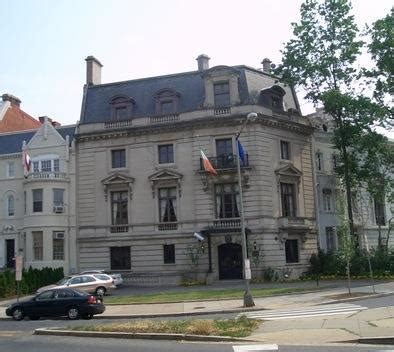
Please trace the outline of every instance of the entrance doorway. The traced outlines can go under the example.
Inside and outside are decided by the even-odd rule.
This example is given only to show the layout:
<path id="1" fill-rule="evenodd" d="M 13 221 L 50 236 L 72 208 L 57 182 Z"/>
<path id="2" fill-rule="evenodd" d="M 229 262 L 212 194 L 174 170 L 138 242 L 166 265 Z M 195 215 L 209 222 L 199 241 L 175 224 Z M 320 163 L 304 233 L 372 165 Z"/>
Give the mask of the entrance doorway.
<path id="1" fill-rule="evenodd" d="M 15 240 L 13 239 L 7 239 L 6 242 L 6 267 L 9 268 L 14 268 L 15 266 L 15 259 L 14 261 L 15 253 Z"/>
<path id="2" fill-rule="evenodd" d="M 243 279 L 242 250 L 241 245 L 233 243 L 226 243 L 218 246 L 219 270 L 219 280 L 239 279 Z"/>

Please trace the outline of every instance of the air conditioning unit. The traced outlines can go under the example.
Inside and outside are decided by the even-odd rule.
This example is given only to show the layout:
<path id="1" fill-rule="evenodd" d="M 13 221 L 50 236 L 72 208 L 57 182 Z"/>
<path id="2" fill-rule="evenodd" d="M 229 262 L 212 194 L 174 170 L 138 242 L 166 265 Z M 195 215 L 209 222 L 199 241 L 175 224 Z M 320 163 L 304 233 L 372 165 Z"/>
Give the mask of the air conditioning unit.
<path id="1" fill-rule="evenodd" d="M 64 239 L 64 233 L 62 232 L 58 232 L 54 233 L 54 239 Z"/>
<path id="2" fill-rule="evenodd" d="M 58 205 L 54 206 L 54 212 L 57 213 L 63 213 L 64 211 L 64 206 L 62 205 Z"/>

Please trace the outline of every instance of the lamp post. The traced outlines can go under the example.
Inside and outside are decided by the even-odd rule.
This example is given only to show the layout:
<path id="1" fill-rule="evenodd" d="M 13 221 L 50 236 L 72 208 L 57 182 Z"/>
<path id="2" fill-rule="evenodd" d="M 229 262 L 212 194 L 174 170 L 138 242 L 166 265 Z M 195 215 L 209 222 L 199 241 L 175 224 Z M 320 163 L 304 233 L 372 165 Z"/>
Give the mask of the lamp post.
<path id="1" fill-rule="evenodd" d="M 247 246 L 244 215 L 243 200 L 242 183 L 241 176 L 240 157 L 238 141 L 240 135 L 245 127 L 249 121 L 255 121 L 258 115 L 254 112 L 249 113 L 244 121 L 240 130 L 235 136 L 236 143 L 237 165 L 238 183 L 240 202 L 240 209 L 241 231 L 242 246 L 243 266 L 243 273 L 245 286 L 244 301 L 244 307 L 251 307 L 255 305 L 253 298 L 250 291 L 249 285 L 249 281 L 251 277 L 250 270 L 250 262 L 247 256 Z"/>

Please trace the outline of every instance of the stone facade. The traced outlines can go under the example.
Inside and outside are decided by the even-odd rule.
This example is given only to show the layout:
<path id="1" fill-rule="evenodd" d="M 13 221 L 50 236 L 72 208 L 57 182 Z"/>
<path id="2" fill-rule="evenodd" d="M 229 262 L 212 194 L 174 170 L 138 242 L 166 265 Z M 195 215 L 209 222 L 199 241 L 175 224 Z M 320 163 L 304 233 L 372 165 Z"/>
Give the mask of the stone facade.
<path id="1" fill-rule="evenodd" d="M 199 71 L 109 84 L 92 84 L 92 79 L 85 87 L 81 119 L 76 131 L 77 209 L 77 245 L 80 270 L 95 268 L 122 270 L 130 282 L 147 284 L 176 283 L 183 278 L 195 278 L 203 280 L 233 279 L 242 278 L 242 248 L 240 221 L 240 204 L 236 163 L 236 133 L 240 131 L 248 112 L 257 112 L 257 120 L 246 125 L 239 138 L 247 154 L 247 160 L 241 164 L 245 221 L 249 256 L 254 277 L 261 277 L 266 268 L 273 268 L 279 277 L 296 277 L 307 270 L 310 256 L 316 249 L 316 240 L 311 140 L 312 128 L 309 121 L 297 112 L 299 107 L 293 90 L 278 85 L 274 76 L 246 66 L 219 66 L 209 69 L 205 63 Z M 209 157 L 218 174 L 212 175 L 203 169 L 201 159 L 201 150 Z M 199 242 L 193 235 L 197 231 L 205 239 Z"/>
<path id="2" fill-rule="evenodd" d="M 333 119 L 321 109 L 320 109 L 315 113 L 308 116 L 316 129 L 313 135 L 313 152 L 315 168 L 317 202 L 318 216 L 319 246 L 325 251 L 336 250 L 340 245 L 340 238 L 338 238 L 337 229 L 343 218 L 344 214 L 341 214 L 341 203 L 345 206 L 345 195 L 339 179 L 335 172 L 336 155 L 338 155 L 338 151 L 333 148 L 332 140 L 333 132 Z M 365 249 L 365 246 L 376 247 L 378 243 L 379 230 L 385 244 L 390 222 L 392 222 L 394 217 L 394 211 L 393 204 L 386 201 L 383 207 L 383 224 L 379 227 L 374 201 L 366 191 L 362 189 L 355 192 L 353 207 L 353 212 L 355 231 L 359 236 L 359 241 Z M 394 244 L 393 238 L 389 238 L 389 247 Z"/>
<path id="3" fill-rule="evenodd" d="M 25 268 L 62 267 L 66 274 L 76 271 L 77 265 L 76 249 L 75 198 L 75 158 L 74 149 L 71 142 L 75 126 L 54 128 L 49 121 L 45 120 L 44 124 L 36 131 L 1 134 L 0 139 L 1 150 L 0 155 L 0 195 L 1 199 L 0 226 L 0 267 L 14 268 L 14 256 L 18 254 L 23 256 Z M 30 170 L 25 169 L 23 161 L 26 154 L 31 158 Z"/>

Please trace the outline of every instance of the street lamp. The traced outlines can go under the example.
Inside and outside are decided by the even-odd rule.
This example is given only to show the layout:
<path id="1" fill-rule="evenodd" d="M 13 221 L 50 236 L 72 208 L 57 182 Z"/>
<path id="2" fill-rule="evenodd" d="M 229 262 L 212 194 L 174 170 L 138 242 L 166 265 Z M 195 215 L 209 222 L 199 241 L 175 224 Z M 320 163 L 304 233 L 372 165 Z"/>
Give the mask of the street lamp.
<path id="1" fill-rule="evenodd" d="M 240 202 L 240 208 L 241 230 L 242 245 L 243 265 L 243 273 L 245 286 L 244 301 L 244 307 L 251 307 L 255 305 L 249 286 L 249 281 L 251 277 L 250 268 L 250 262 L 247 256 L 247 246 L 244 215 L 242 186 L 241 173 L 240 160 L 239 145 L 238 140 L 240 135 L 245 127 L 249 121 L 255 121 L 258 115 L 254 112 L 249 113 L 244 121 L 240 130 L 235 136 L 237 157 L 237 163 L 238 183 Z"/>

